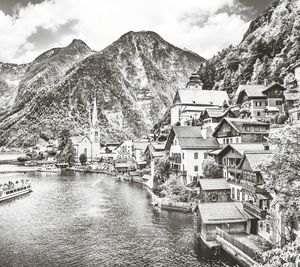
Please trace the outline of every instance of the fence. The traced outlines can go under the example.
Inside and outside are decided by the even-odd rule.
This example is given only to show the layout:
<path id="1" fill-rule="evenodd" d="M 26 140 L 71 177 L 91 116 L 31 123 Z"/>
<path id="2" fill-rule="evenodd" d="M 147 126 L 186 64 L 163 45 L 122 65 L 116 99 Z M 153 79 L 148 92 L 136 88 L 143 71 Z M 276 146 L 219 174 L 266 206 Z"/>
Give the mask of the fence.
<path id="1" fill-rule="evenodd" d="M 243 243 L 224 231 L 217 227 L 216 229 L 217 231 L 217 235 L 221 237 L 237 248 L 250 257 L 254 260 L 258 262 L 262 261 L 261 260 L 261 253 L 257 251 L 254 250 Z"/>

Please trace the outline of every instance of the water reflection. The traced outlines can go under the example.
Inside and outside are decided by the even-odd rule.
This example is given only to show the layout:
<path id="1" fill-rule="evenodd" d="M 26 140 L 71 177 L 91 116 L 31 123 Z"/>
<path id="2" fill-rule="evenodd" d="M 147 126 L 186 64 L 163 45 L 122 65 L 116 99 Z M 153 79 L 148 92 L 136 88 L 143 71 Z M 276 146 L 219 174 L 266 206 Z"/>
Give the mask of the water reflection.
<path id="1" fill-rule="evenodd" d="M 194 240 L 192 228 L 193 224 L 193 216 L 179 213 L 153 210 L 147 198 L 146 193 L 141 187 L 115 182 L 108 177 L 103 176 L 102 182 L 98 182 L 100 175 L 92 174 L 91 175 L 66 173 L 59 175 L 47 173 L 27 173 L 26 176 L 32 180 L 34 193 L 0 204 L 1 214 L 0 262 L 5 266 L 237 266 L 232 259 L 224 255 L 215 256 Z M 6 178 L 15 178 L 17 174 L 7 174 Z"/>

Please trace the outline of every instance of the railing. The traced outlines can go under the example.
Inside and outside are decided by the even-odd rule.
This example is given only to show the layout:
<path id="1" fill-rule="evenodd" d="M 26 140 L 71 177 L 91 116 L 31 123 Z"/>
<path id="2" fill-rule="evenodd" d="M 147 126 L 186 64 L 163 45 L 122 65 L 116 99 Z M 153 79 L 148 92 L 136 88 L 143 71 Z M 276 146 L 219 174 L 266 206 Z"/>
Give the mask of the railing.
<path id="1" fill-rule="evenodd" d="M 265 219 L 267 215 L 267 211 L 265 210 L 263 210 L 253 204 L 249 202 L 244 202 L 243 205 L 244 210 L 256 217 L 260 219 Z"/>
<path id="2" fill-rule="evenodd" d="M 220 132 L 219 134 L 218 132 L 218 137 L 228 137 L 232 136 L 232 133 L 230 132 Z"/>
<path id="3" fill-rule="evenodd" d="M 254 260 L 259 262 L 261 259 L 261 253 L 258 251 L 254 250 L 243 243 L 229 234 L 217 227 L 216 229 L 217 231 L 217 236 L 219 236 L 224 239 L 231 244 L 253 259 Z"/>
<path id="4" fill-rule="evenodd" d="M 266 192 L 265 189 L 259 187 L 255 182 L 251 182 L 246 180 L 242 178 L 239 180 L 241 180 L 241 184 L 243 187 L 244 188 L 250 191 L 258 193 L 264 193 Z"/>
<path id="5" fill-rule="evenodd" d="M 169 161 L 176 163 L 181 163 L 181 157 L 169 157 Z"/>

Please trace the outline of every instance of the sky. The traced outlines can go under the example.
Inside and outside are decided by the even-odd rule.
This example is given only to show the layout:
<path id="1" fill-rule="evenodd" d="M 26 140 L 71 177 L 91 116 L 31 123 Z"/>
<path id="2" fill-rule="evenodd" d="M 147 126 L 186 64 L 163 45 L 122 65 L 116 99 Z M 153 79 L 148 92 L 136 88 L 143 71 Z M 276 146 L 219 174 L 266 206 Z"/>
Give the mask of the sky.
<path id="1" fill-rule="evenodd" d="M 263 11 L 273 0 L 0 0 L 0 61 L 12 63 L 28 63 L 40 54 L 49 49 L 68 45 L 74 39 L 81 39 L 93 50 L 99 51 L 112 43 L 125 33 L 129 31 L 136 31 L 147 30 L 156 32 L 167 41 L 181 48 L 191 50 L 206 58 L 210 58 L 220 50 L 232 44 L 238 44 L 241 40 L 249 25 L 250 21 Z"/>

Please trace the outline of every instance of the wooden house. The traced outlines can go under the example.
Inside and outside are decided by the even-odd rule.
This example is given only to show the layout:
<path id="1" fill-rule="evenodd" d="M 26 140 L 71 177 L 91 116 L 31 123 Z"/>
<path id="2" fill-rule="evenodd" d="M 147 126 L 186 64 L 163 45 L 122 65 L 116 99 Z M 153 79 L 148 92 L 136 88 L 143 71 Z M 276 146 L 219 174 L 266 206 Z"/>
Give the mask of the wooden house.
<path id="1" fill-rule="evenodd" d="M 225 147 L 227 144 L 238 143 L 260 143 L 265 142 L 265 138 L 268 137 L 269 133 L 270 125 L 267 123 L 259 122 L 254 120 L 248 119 L 224 118 L 222 120 L 216 128 L 212 136 L 217 138 L 220 145 Z"/>
<path id="2" fill-rule="evenodd" d="M 211 127 L 213 130 L 219 124 L 224 117 L 235 118 L 236 118 L 236 114 L 230 109 L 216 108 L 207 108 L 200 117 L 203 122 L 203 127 Z"/>
<path id="3" fill-rule="evenodd" d="M 202 203 L 198 204 L 194 210 L 194 228 L 196 236 L 201 238 L 205 244 L 211 247 L 216 245 L 217 228 L 221 229 L 227 233 L 232 234 L 250 234 L 250 220 L 251 216 L 244 212 L 243 208 L 241 203 L 237 202 L 216 202 L 214 203 Z"/>
<path id="4" fill-rule="evenodd" d="M 226 181 L 225 179 L 221 178 L 219 179 L 200 179 L 199 181 L 200 193 L 200 201 L 203 202 L 223 202 L 230 201 L 231 199 L 231 189 L 229 185 Z"/>

